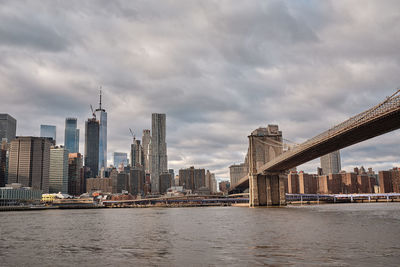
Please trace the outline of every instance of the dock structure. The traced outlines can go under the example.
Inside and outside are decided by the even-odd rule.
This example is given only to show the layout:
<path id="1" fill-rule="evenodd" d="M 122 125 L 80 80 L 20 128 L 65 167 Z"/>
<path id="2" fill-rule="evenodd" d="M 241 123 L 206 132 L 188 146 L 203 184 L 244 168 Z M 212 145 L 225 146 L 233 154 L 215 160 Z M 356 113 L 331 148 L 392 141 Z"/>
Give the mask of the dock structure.
<path id="1" fill-rule="evenodd" d="M 389 202 L 400 201 L 400 193 L 372 193 L 370 194 L 286 194 L 286 202 L 289 204 L 313 202 L 326 202 L 331 203 L 348 202 L 352 203 L 353 202 L 380 202 L 385 201 Z"/>

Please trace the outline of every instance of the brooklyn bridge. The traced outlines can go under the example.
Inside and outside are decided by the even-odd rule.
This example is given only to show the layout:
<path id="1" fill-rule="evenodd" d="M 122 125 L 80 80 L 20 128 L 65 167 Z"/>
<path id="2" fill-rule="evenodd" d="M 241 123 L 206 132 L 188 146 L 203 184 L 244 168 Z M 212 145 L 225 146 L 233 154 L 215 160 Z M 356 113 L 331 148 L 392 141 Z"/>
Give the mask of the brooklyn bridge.
<path id="1" fill-rule="evenodd" d="M 398 129 L 400 128 L 400 90 L 399 90 L 379 104 L 359 114 L 354 116 L 301 144 L 284 151 L 282 132 L 279 129 L 277 125 L 269 125 L 268 128 L 254 130 L 248 138 L 249 142 L 248 153 L 247 157 L 248 161 L 248 174 L 231 187 L 230 192 L 242 192 L 248 188 L 250 195 L 249 203 L 250 207 L 259 206 L 286 205 L 284 178 L 286 177 L 288 170 L 307 162 L 332 152 L 372 138 Z"/>

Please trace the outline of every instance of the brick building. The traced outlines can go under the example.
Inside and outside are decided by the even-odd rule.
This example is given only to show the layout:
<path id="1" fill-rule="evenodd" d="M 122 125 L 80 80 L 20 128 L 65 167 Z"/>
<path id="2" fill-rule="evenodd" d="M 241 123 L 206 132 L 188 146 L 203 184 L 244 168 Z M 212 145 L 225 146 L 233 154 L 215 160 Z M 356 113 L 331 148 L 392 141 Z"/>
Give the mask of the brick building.
<path id="1" fill-rule="evenodd" d="M 110 178 L 88 178 L 86 181 L 86 186 L 87 192 L 101 191 L 104 193 L 111 193 L 112 191 L 112 179 Z"/>

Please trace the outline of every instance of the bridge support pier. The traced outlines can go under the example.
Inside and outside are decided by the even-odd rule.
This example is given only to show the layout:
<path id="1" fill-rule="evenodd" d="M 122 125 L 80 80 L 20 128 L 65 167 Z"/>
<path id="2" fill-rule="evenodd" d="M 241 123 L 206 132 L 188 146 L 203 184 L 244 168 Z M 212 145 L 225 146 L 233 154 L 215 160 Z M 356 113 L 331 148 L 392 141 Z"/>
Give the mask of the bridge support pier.
<path id="1" fill-rule="evenodd" d="M 250 194 L 249 207 L 264 206 L 277 206 L 286 205 L 285 193 L 284 178 L 283 174 L 260 174 L 250 175 L 249 180 Z"/>

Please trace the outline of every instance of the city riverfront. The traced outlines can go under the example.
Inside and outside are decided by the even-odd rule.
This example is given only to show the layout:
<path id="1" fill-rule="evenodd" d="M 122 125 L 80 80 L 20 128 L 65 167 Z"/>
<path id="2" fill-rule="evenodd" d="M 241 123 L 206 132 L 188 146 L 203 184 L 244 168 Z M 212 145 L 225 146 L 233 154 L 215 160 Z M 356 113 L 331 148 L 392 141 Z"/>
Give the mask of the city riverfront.
<path id="1" fill-rule="evenodd" d="M 350 204 L 299 206 L 290 206 L 283 208 L 259 208 L 255 209 L 232 207 L 181 208 L 171 209 L 154 208 L 150 209 L 49 210 L 45 211 L 13 212 L 0 215 L 1 234 L 0 239 L 0 261 L 3 266 L 133 266 L 313 266 L 398 266 L 400 255 L 400 233 L 398 229 L 400 222 L 400 205 L 396 203 L 372 203 L 370 204 Z"/>
<path id="2" fill-rule="evenodd" d="M 400 56 L 398 52 L 400 31 L 400 1 L 357 0 L 293 1 L 269 0 L 236 1 L 232 0 L 204 0 L 144 1 L 126 0 L 102 1 L 2 0 L 0 7 L 0 266 L 313 266 L 399 266 L 400 182 Z"/>

